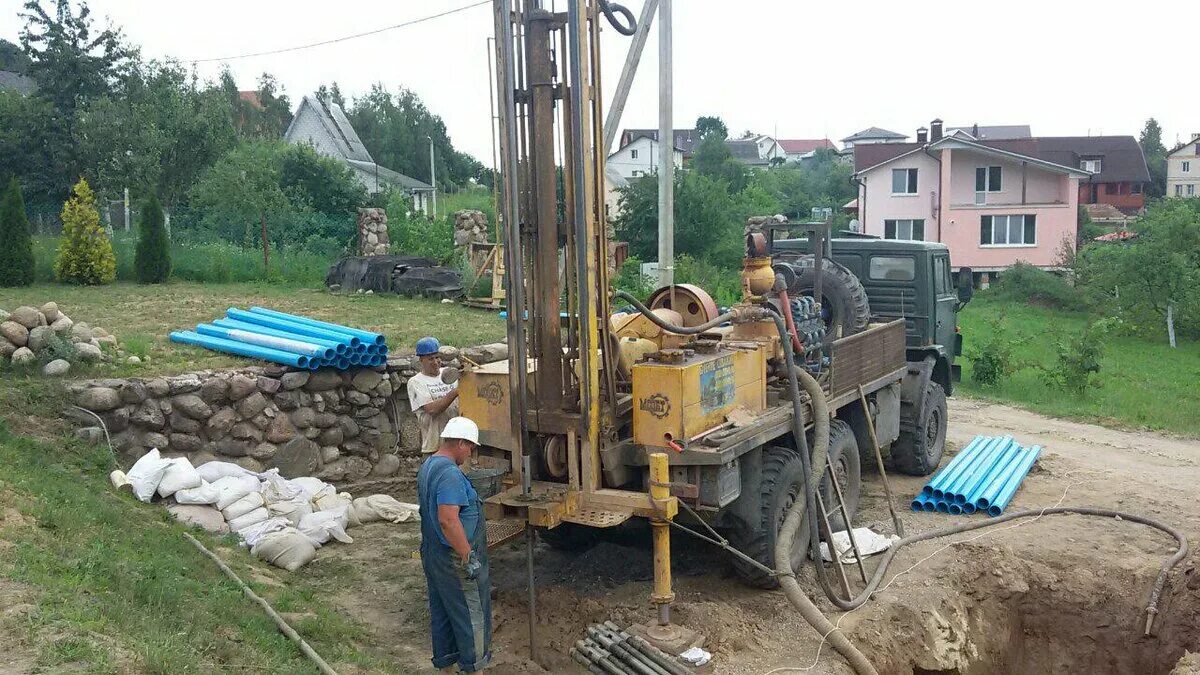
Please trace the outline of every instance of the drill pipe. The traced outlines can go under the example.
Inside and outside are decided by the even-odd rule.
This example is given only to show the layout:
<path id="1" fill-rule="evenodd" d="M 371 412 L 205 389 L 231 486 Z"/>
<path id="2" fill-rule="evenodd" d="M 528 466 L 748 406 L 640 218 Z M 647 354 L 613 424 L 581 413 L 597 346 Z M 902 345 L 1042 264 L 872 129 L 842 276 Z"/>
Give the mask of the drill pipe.
<path id="1" fill-rule="evenodd" d="M 620 637 L 615 635 L 600 625 L 589 626 L 587 632 L 590 638 L 601 645 L 611 653 L 615 654 L 627 665 L 638 671 L 642 675 L 671 675 L 622 642 Z"/>
<path id="2" fill-rule="evenodd" d="M 679 663 L 671 656 L 660 650 L 639 636 L 632 635 L 621 629 L 611 621 L 606 621 L 603 625 L 611 632 L 616 634 L 641 653 L 647 656 L 661 667 L 673 675 L 691 675 L 691 671 Z"/>
<path id="3" fill-rule="evenodd" d="M 602 668 L 613 675 L 637 675 L 622 666 L 616 659 L 612 658 L 611 653 L 601 647 L 590 639 L 576 641 L 576 647 Z"/>
<path id="4" fill-rule="evenodd" d="M 573 647 L 569 651 L 570 656 L 578 663 L 590 672 L 596 675 L 606 675 L 606 671 L 591 661 L 577 649 Z"/>

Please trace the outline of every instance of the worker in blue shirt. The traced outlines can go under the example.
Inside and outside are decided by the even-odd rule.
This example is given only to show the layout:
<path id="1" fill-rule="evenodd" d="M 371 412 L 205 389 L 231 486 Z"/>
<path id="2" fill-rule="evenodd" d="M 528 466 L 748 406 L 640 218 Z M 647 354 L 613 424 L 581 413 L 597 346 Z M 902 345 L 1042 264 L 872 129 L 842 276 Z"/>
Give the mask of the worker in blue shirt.
<path id="1" fill-rule="evenodd" d="M 475 672 L 485 669 L 490 659 L 491 626 L 490 583 L 486 537 L 486 526 L 480 498 L 461 468 L 478 444 L 479 430 L 475 422 L 462 416 L 448 420 L 441 432 L 438 448 L 423 464 L 418 475 L 418 496 L 421 520 L 421 556 L 428 587 L 433 657 L 432 666 L 451 673 L 456 665 L 462 672 Z"/>

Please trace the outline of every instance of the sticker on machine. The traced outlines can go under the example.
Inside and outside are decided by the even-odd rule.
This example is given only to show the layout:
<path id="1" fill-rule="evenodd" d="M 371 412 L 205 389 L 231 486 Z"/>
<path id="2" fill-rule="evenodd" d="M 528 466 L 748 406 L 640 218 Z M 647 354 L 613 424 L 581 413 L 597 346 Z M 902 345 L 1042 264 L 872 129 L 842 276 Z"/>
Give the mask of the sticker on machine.
<path id="1" fill-rule="evenodd" d="M 639 406 L 641 410 L 650 414 L 659 419 L 664 419 L 670 412 L 671 405 L 669 399 L 664 395 L 660 393 L 656 393 L 648 397 L 641 399 Z"/>
<path id="2" fill-rule="evenodd" d="M 733 404 L 735 399 L 735 384 L 733 355 L 731 354 L 701 365 L 699 377 L 701 410 L 706 414 L 726 407 Z"/>

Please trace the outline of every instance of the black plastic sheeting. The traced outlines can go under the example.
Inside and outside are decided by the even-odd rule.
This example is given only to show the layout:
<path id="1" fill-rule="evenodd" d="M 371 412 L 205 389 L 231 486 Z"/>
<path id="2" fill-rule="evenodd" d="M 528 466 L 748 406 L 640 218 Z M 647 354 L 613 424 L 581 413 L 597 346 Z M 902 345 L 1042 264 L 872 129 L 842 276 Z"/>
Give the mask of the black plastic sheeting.
<path id="1" fill-rule="evenodd" d="M 363 257 L 355 256 L 343 258 L 331 266 L 325 280 L 326 286 L 346 292 L 370 290 L 376 293 L 394 293 L 411 297 L 458 298 L 464 295 L 462 275 L 458 269 L 439 265 L 433 260 L 425 257 L 393 255 Z"/>

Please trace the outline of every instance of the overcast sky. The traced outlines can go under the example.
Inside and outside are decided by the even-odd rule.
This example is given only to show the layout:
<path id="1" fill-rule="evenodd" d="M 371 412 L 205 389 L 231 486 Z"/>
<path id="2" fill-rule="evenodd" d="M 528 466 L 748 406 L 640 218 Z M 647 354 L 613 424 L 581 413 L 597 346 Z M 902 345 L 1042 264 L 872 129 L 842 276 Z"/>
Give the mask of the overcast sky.
<path id="1" fill-rule="evenodd" d="M 674 0 L 675 127 L 691 127 L 698 115 L 720 115 L 735 135 L 747 129 L 784 138 L 842 138 L 871 125 L 908 134 L 938 116 L 949 126 L 979 124 L 1031 124 L 1035 135 L 1137 134 L 1150 115 L 1163 124 L 1165 145 L 1200 131 L 1200 93 L 1195 80 L 1200 48 L 1196 33 L 1200 2 L 1146 0 L 1110 10 L 1094 2 L 1057 0 L 989 2 L 820 2 L 789 0 Z M 493 31 L 489 4 L 410 27 L 294 53 L 228 61 L 242 89 L 252 89 L 259 73 L 272 72 L 295 102 L 321 84 L 337 81 L 348 99 L 365 92 L 374 83 L 413 89 L 446 124 L 455 145 L 491 165 L 486 40 Z M 150 58 L 202 59 L 293 46 L 366 31 L 466 5 L 476 0 L 345 0 L 341 2 L 222 0 L 189 1 L 91 0 L 94 15 L 110 18 Z M 657 127 L 657 32 L 650 37 L 621 127 Z M 606 29 L 603 42 L 605 103 L 618 79 L 629 39 Z M 21 0 L 0 0 L 0 38 L 17 39 Z M 223 64 L 212 62 L 195 65 L 202 78 L 214 78 Z M 643 0 L 626 0 L 636 15 Z"/>

